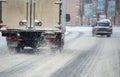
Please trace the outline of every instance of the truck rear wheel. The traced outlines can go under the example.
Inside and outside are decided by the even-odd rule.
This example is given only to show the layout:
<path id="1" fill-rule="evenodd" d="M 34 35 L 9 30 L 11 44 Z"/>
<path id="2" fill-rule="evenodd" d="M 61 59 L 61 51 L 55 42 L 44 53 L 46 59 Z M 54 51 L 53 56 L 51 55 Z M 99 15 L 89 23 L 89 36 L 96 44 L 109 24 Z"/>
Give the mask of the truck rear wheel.
<path id="1" fill-rule="evenodd" d="M 110 33 L 108 36 L 107 34 L 107 37 L 111 37 Z"/>
<path id="2" fill-rule="evenodd" d="M 19 52 L 23 52 L 24 48 L 24 47 L 19 44 L 18 45 L 16 48 L 16 52 L 21 53 Z"/>
<path id="3" fill-rule="evenodd" d="M 61 52 L 63 49 L 64 43 L 63 39 L 62 41 L 59 41 L 58 44 L 58 50 Z"/>

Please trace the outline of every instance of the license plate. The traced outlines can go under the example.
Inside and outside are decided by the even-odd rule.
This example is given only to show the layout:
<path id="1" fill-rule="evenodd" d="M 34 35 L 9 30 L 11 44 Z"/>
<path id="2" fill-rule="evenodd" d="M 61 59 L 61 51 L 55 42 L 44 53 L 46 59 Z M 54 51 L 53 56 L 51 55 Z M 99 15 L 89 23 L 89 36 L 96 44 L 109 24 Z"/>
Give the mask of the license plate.
<path id="1" fill-rule="evenodd" d="M 10 47 L 17 47 L 17 44 L 19 43 L 15 42 L 9 42 L 8 45 Z"/>
<path id="2" fill-rule="evenodd" d="M 56 38 L 56 35 L 45 35 L 45 38 Z"/>

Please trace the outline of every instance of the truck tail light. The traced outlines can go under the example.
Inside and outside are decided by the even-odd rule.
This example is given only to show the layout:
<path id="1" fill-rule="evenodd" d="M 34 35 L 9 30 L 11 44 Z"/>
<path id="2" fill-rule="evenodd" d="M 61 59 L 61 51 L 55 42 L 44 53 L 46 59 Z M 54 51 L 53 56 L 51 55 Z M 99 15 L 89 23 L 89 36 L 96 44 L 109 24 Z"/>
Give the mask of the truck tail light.
<path id="1" fill-rule="evenodd" d="M 7 40 L 9 41 L 13 39 L 12 38 L 11 36 L 7 36 L 6 39 Z"/>
<path id="2" fill-rule="evenodd" d="M 17 36 L 18 37 L 7 36 L 6 39 L 8 41 L 13 41 L 11 40 L 15 41 L 19 41 L 21 39 Z"/>
<path id="3" fill-rule="evenodd" d="M 21 39 L 18 37 L 19 36 L 15 37 L 15 41 L 19 41 Z"/>
<path id="4" fill-rule="evenodd" d="M 56 41 L 56 38 L 47 38 L 47 40 L 52 41 L 50 42 Z"/>

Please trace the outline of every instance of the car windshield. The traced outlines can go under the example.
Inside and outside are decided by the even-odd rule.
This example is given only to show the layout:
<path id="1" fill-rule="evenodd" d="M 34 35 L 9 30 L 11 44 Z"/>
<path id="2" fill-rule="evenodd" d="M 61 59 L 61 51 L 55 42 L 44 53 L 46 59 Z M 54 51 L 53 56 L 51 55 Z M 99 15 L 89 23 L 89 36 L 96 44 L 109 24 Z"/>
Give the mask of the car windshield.
<path id="1" fill-rule="evenodd" d="M 109 23 L 98 23 L 97 26 L 109 26 Z"/>

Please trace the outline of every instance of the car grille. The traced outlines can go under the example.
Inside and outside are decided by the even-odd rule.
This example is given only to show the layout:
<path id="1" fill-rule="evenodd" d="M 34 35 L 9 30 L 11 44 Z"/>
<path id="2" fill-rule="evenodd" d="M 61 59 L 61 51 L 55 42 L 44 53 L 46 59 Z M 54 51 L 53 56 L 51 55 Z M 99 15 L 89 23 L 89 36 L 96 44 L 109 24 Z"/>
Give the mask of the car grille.
<path id="1" fill-rule="evenodd" d="M 99 28 L 99 31 L 107 31 L 107 29 L 105 28 Z"/>

